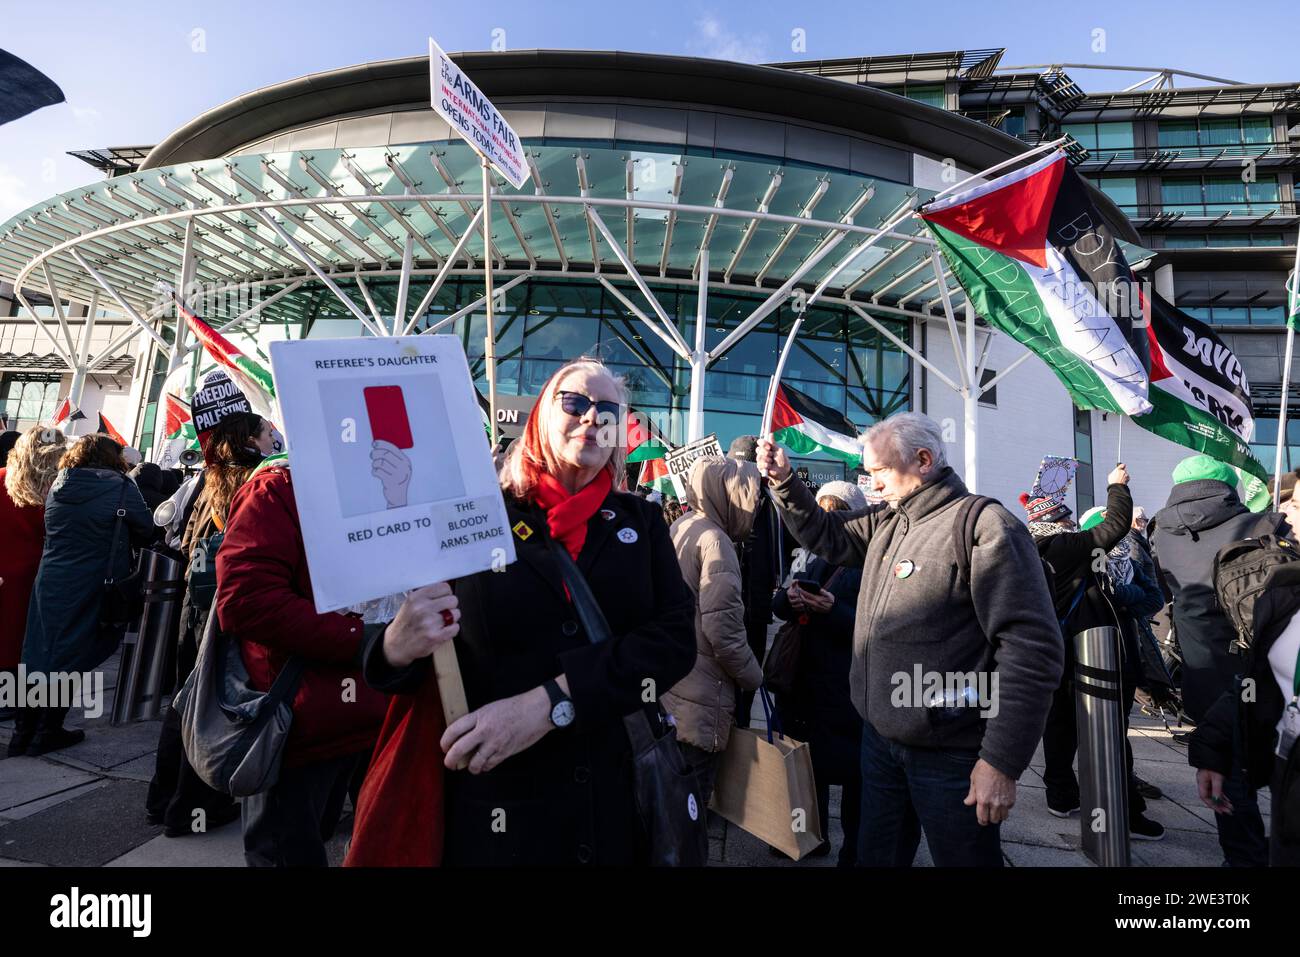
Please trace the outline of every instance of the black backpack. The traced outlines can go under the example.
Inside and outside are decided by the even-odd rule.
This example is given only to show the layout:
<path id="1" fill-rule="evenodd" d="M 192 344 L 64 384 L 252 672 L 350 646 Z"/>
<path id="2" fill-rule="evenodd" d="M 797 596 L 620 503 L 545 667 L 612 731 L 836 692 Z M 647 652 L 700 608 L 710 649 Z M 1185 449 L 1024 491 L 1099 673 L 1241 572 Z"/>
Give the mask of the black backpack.
<path id="1" fill-rule="evenodd" d="M 1242 652 L 1248 651 L 1254 641 L 1253 616 L 1255 600 L 1264 589 L 1264 581 L 1274 566 L 1300 561 L 1300 550 L 1294 542 L 1277 534 L 1270 533 L 1229 543 L 1219 549 L 1214 560 L 1212 581 L 1217 602 L 1232 624 L 1237 634 L 1232 650 Z"/>
<path id="2" fill-rule="evenodd" d="M 963 500 L 957 511 L 954 521 L 953 534 L 954 553 L 959 578 L 968 588 L 971 582 L 970 569 L 975 530 L 980 514 L 990 504 L 999 503 L 997 499 L 984 496 L 972 495 Z M 1055 571 L 1051 564 L 1039 554 L 1040 561 L 1050 597 L 1055 595 Z M 1055 609 L 1062 627 L 1078 605 L 1085 589 L 1081 588 L 1076 591 L 1072 603 L 1062 617 L 1060 609 Z"/>

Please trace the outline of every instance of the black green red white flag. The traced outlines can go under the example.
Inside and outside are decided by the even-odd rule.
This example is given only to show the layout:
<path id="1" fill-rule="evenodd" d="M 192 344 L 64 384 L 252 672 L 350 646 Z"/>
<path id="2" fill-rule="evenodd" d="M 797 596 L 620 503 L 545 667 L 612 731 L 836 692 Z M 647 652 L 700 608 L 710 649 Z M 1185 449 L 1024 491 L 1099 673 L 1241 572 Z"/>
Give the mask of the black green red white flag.
<path id="1" fill-rule="evenodd" d="M 1140 287 L 1113 234 L 1092 202 L 1086 184 L 1069 166 L 1065 154 L 1057 152 L 1014 172 L 926 205 L 919 212 L 977 313 L 1045 360 L 1079 407 L 1138 416 L 1149 411 L 1146 340 L 1141 327 Z"/>
<path id="2" fill-rule="evenodd" d="M 104 434 L 111 438 L 116 443 L 125 448 L 130 444 L 112 425 L 102 412 L 98 414 L 98 425 L 96 431 L 97 433 Z"/>
<path id="3" fill-rule="evenodd" d="M 1151 413 L 1133 418 L 1133 422 L 1141 427 L 1171 441 L 1206 454 L 1237 469 L 1244 484 L 1243 500 L 1255 512 L 1267 507 L 1270 499 L 1267 487 L 1268 471 L 1250 451 L 1249 443 L 1254 431 L 1253 411 L 1248 380 L 1235 354 L 1209 326 L 1181 311 L 1153 293 L 1149 310 L 1150 388 Z"/>
<path id="4" fill-rule="evenodd" d="M 270 371 L 244 354 L 231 342 L 184 306 L 179 297 L 172 294 L 179 314 L 210 357 L 223 368 L 248 400 L 254 412 L 274 422 L 279 421 L 273 380 Z"/>
<path id="5" fill-rule="evenodd" d="M 778 387 L 772 413 L 771 428 L 774 439 L 791 451 L 800 455 L 824 454 L 837 458 L 852 466 L 860 466 L 862 459 L 862 446 L 856 426 L 841 413 L 782 382 Z"/>
<path id="6" fill-rule="evenodd" d="M 676 486 L 669 473 L 665 458 L 661 456 L 643 460 L 637 483 L 638 487 L 648 488 L 661 493 L 666 498 L 678 499 Z"/>
<path id="7" fill-rule="evenodd" d="M 632 464 L 664 457 L 672 445 L 658 432 L 645 414 L 634 410 L 629 410 L 627 422 L 626 462 Z"/>

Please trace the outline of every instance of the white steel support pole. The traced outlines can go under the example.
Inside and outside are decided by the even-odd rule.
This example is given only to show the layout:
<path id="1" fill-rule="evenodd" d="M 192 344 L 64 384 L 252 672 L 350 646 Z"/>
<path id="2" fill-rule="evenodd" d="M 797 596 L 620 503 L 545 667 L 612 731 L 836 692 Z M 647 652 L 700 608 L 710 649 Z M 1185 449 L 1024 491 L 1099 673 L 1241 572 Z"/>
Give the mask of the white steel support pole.
<path id="1" fill-rule="evenodd" d="M 89 350 L 99 308 L 99 293 L 92 293 L 86 317 L 81 332 L 75 358 L 75 366 L 68 397 L 72 407 L 79 409 L 84 391 L 84 387 L 89 359 Z M 68 422 L 67 434 L 71 435 L 74 422 Z"/>
<path id="2" fill-rule="evenodd" d="M 977 447 L 978 425 L 978 399 L 981 389 L 976 377 L 975 332 L 975 311 L 968 301 L 965 306 L 965 353 L 966 387 L 964 393 L 964 445 L 965 461 L 963 478 L 968 489 L 973 493 L 978 493 L 978 462 Z"/>
<path id="3" fill-rule="evenodd" d="M 1295 263 L 1290 279 L 1288 302 L 1287 329 L 1280 397 L 1277 441 L 1275 455 L 1273 499 L 1273 507 L 1277 508 L 1281 477 L 1286 460 L 1284 456 L 1288 446 L 1287 439 L 1287 420 L 1291 365 L 1293 360 L 1296 325 L 1300 320 L 1300 240 L 1298 236 Z"/>
<path id="4" fill-rule="evenodd" d="M 188 299 L 189 286 L 194 280 L 197 264 L 197 260 L 194 252 L 195 234 L 195 218 L 191 217 L 186 220 L 181 267 L 177 277 L 177 290 L 181 298 L 189 307 L 193 308 Z M 182 321 L 178 312 L 174 344 L 167 371 L 168 376 L 175 371 L 188 357 L 188 351 L 185 345 L 188 324 Z"/>
<path id="5" fill-rule="evenodd" d="M 707 370 L 706 329 L 708 282 L 709 276 L 709 250 L 705 246 L 700 253 L 694 350 L 691 355 L 691 374 L 689 400 L 688 431 L 687 440 L 694 441 L 703 437 L 705 380 Z"/>
<path id="6" fill-rule="evenodd" d="M 401 265 L 401 271 L 392 327 L 394 335 L 398 335 L 405 326 L 405 319 L 413 260 L 414 237 L 412 233 L 408 232 L 404 244 Z M 409 195 L 411 191 L 408 187 L 405 192 Z"/>
<path id="7" fill-rule="evenodd" d="M 76 248 L 72 247 L 69 252 L 83 269 L 87 273 L 112 297 L 120 308 L 147 333 L 164 352 L 170 357 L 172 350 L 169 344 L 151 327 L 146 319 L 87 261 Z"/>
<path id="8" fill-rule="evenodd" d="M 489 163 L 486 157 L 480 154 L 482 173 L 483 206 L 484 272 L 486 319 L 486 329 L 484 359 L 488 386 L 489 410 L 489 444 L 494 449 L 497 442 L 497 404 L 495 330 L 492 279 L 491 187 Z"/>

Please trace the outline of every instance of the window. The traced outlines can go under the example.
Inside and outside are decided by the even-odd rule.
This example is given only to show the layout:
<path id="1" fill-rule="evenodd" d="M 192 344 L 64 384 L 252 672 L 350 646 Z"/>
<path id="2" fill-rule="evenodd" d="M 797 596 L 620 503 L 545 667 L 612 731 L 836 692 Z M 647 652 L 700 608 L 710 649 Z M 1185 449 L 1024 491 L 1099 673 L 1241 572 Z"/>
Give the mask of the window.
<path id="1" fill-rule="evenodd" d="M 61 376 L 45 374 L 16 374 L 6 378 L 0 392 L 3 410 L 7 413 L 10 429 L 23 429 L 52 418 L 58 404 Z"/>
<path id="2" fill-rule="evenodd" d="M 997 407 L 997 388 L 995 385 L 993 388 L 981 393 L 978 400 L 979 404 L 993 407 Z M 996 376 L 998 372 L 986 368 L 982 373 L 980 385 L 984 386 Z"/>
<path id="3" fill-rule="evenodd" d="M 1107 158 L 1132 151 L 1134 147 L 1133 125 L 1129 122 L 1104 122 L 1102 123 L 1069 123 L 1061 125 L 1061 132 L 1072 136 L 1096 158 Z"/>
<path id="4" fill-rule="evenodd" d="M 1255 433 L 1250 447 L 1255 456 L 1268 467 L 1271 473 L 1275 460 L 1278 431 L 1278 419 L 1275 413 L 1270 417 L 1255 416 Z M 1283 471 L 1300 467 L 1300 418 L 1293 418 L 1289 413 L 1287 424 L 1287 444 L 1283 452 Z"/>
<path id="5" fill-rule="evenodd" d="M 1093 486 L 1091 423 L 1091 411 L 1075 409 L 1074 411 L 1075 445 L 1075 456 L 1079 463 L 1076 472 L 1075 481 L 1077 517 L 1095 505 Z"/>
<path id="6" fill-rule="evenodd" d="M 1239 175 L 1163 179 L 1161 185 L 1161 201 L 1164 212 L 1188 214 L 1193 216 L 1248 215 L 1280 209 L 1277 176 L 1261 176 L 1253 182 L 1244 182 Z"/>
<path id="7" fill-rule="evenodd" d="M 1179 152 L 1191 156 L 1212 156 L 1222 153 L 1230 155 L 1257 155 L 1267 151 L 1273 141 L 1272 123 L 1269 117 L 1237 117 L 1161 121 L 1158 128 L 1158 144 L 1160 148 Z"/>
<path id="8" fill-rule="evenodd" d="M 1099 188 L 1121 208 L 1135 209 L 1137 205 L 1137 182 L 1135 177 L 1105 177 L 1094 181 Z"/>
<path id="9" fill-rule="evenodd" d="M 1264 306 L 1260 305 L 1236 306 L 1214 304 L 1202 306 L 1178 306 L 1182 311 L 1203 322 L 1213 325 L 1283 325 L 1285 321 L 1285 309 L 1281 306 Z"/>
<path id="10" fill-rule="evenodd" d="M 939 108 L 946 108 L 946 98 L 943 85 L 926 85 L 922 86 L 906 86 L 902 92 L 905 97 Z"/>

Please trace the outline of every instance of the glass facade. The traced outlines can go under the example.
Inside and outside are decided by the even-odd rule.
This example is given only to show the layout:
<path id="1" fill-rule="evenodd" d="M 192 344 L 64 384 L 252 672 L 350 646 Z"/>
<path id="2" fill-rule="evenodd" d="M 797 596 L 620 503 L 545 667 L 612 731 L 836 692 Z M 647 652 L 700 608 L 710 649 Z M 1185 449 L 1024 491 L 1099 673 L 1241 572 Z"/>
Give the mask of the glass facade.
<path id="1" fill-rule="evenodd" d="M 1275 461 L 1279 419 L 1275 411 L 1270 419 L 1259 415 L 1255 419 L 1255 433 L 1250 446 L 1252 452 L 1271 472 Z M 1287 443 L 1283 453 L 1283 471 L 1300 467 L 1300 414 L 1288 407 Z"/>
<path id="2" fill-rule="evenodd" d="M 1163 149 L 1177 151 L 1180 155 L 1206 157 L 1222 154 L 1233 155 L 1256 155 L 1267 152 L 1274 145 L 1271 117 L 1237 116 L 1235 117 L 1161 121 L 1158 126 L 1158 145 Z"/>
<path id="3" fill-rule="evenodd" d="M 1164 213 L 1180 213 L 1196 216 L 1218 216 L 1224 214 L 1252 215 L 1280 211 L 1278 179 L 1276 175 L 1261 175 L 1251 182 L 1244 181 L 1241 175 L 1213 175 L 1198 177 L 1164 179 L 1161 183 L 1161 199 Z"/>
<path id="4" fill-rule="evenodd" d="M 498 391 L 503 395 L 536 396 L 546 379 L 568 360 L 585 354 L 598 357 L 626 379 L 631 407 L 645 414 L 674 444 L 685 442 L 691 376 L 689 365 L 603 287 L 585 280 L 532 279 L 508 291 L 504 310 L 495 312 Z M 848 309 L 818 306 L 809 310 L 786 366 L 782 381 L 846 415 L 860 429 L 910 406 L 911 359 Z M 795 316 L 787 305 L 770 315 L 709 367 L 704 397 L 705 433 L 715 432 L 724 449 L 736 436 L 758 432 L 763 403 L 777 356 Z M 291 338 L 362 335 L 359 324 L 327 290 L 306 287 L 267 310 L 266 320 L 274 324 L 277 305 L 298 313 L 305 304 L 285 302 L 294 297 L 306 300 L 307 319 L 287 332 Z M 706 325 L 706 347 L 713 348 L 748 317 L 765 296 L 710 289 Z M 479 311 L 437 330 L 460 338 L 479 389 L 487 392 L 484 352 L 486 316 Z M 422 331 L 482 296 L 482 283 L 470 277 L 448 280 L 414 331 Z M 662 306 L 688 344 L 694 342 L 696 314 L 695 287 L 651 286 Z M 382 313 L 392 311 L 397 283 L 372 278 L 367 284 Z M 805 459 L 817 472 L 845 478 L 844 466 L 832 459 Z M 874 317 L 904 341 L 910 339 L 909 323 L 881 315 Z M 641 297 L 630 281 L 614 284 L 640 308 Z M 409 301 L 418 302 L 429 283 L 413 281 Z"/>
<path id="5" fill-rule="evenodd" d="M 61 376 L 57 374 L 36 373 L 26 374 L 5 374 L 0 392 L 1 407 L 7 415 L 10 429 L 24 429 L 39 422 L 51 420 L 58 404 Z"/>
<path id="6" fill-rule="evenodd" d="M 1061 125 L 1061 133 L 1070 135 L 1084 147 L 1096 159 L 1117 159 L 1132 158 L 1134 147 L 1134 135 L 1132 122 L 1100 122 L 1098 123 L 1065 123 Z"/>

